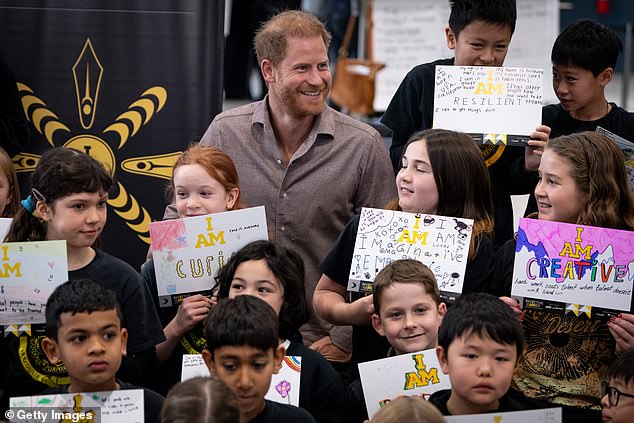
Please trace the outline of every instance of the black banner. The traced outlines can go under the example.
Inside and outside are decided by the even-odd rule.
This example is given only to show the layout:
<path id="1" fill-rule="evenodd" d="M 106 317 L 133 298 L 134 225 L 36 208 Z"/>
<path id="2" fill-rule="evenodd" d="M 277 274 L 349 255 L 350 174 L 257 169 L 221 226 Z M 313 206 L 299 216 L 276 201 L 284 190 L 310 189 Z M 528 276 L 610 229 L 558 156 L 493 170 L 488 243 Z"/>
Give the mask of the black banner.
<path id="1" fill-rule="evenodd" d="M 152 220 L 161 220 L 166 202 L 164 191 L 171 176 L 171 167 L 181 151 L 191 142 L 201 137 L 212 118 L 222 109 L 222 80 L 224 0 L 180 0 L 176 1 L 102 0 L 0 0 L 0 53 L 10 68 L 17 82 L 21 105 L 29 122 L 31 137 L 27 146 L 13 158 L 23 188 L 28 186 L 28 177 L 44 151 L 53 146 L 67 146 L 88 152 L 112 170 L 117 184 L 110 196 L 108 222 L 102 237 L 103 249 L 137 267 L 145 258 L 149 241 L 148 223 Z"/>

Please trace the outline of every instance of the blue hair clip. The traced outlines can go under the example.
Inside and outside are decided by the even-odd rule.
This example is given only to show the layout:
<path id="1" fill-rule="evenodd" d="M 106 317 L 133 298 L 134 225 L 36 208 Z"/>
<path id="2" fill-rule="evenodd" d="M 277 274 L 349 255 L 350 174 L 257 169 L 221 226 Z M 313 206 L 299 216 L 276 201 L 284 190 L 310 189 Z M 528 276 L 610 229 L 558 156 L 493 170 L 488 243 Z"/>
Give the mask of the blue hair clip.
<path id="1" fill-rule="evenodd" d="M 25 199 L 20 201 L 24 209 L 28 212 L 32 214 L 35 210 L 35 207 L 36 203 L 32 195 L 30 195 Z"/>

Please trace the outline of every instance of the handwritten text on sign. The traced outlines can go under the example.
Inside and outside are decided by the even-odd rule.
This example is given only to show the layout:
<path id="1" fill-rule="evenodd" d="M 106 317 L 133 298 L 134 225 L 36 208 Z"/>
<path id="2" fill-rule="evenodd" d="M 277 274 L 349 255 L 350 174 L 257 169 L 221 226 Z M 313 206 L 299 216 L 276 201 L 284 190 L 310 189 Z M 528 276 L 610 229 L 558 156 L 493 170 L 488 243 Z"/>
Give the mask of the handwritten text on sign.
<path id="1" fill-rule="evenodd" d="M 19 242 L 0 244 L 0 324 L 28 324 L 45 323 L 44 309 L 47 299 L 57 286 L 68 280 L 66 249 L 66 241 Z"/>
<path id="2" fill-rule="evenodd" d="M 411 354 L 405 354 L 359 364 L 359 371 L 368 413 L 370 418 L 390 401 L 400 396 L 420 396 L 426 399 L 433 393 L 439 390 L 452 388 L 447 375 L 443 374 L 438 363 L 435 348 L 423 351 Z"/>
<path id="3" fill-rule="evenodd" d="M 230 258 L 233 253 L 252 241 L 268 239 L 265 211 L 263 206 L 201 216 L 150 223 L 150 231 L 152 251 L 161 306 L 171 306 L 173 301 L 182 300 L 182 294 L 210 291 L 217 271 Z"/>
<path id="4" fill-rule="evenodd" d="M 68 419 L 68 421 L 77 421 L 82 412 L 87 418 L 89 413 L 93 416 L 101 415 L 101 420 L 85 418 L 81 421 L 100 421 L 104 423 L 144 423 L 144 397 L 142 389 L 108 391 L 88 393 L 75 393 L 26 397 L 15 397 L 10 399 L 10 407 L 15 408 L 47 407 L 49 411 L 53 409 L 61 413 L 65 413 L 70 416 L 74 416 L 76 420 Z M 52 416 L 48 416 L 51 421 L 57 420 Z M 62 418 L 57 421 L 67 421 Z M 41 422 L 43 420 L 28 420 Z"/>
<path id="5" fill-rule="evenodd" d="M 434 273 L 441 291 L 461 293 L 471 238 L 473 221 L 469 219 L 464 219 L 369 208 L 362 208 L 349 278 L 348 290 L 370 292 L 377 273 L 393 261 L 407 258 L 421 261 Z"/>
<path id="6" fill-rule="evenodd" d="M 571 304 L 579 304 L 617 310 L 630 310 L 634 272 L 634 232 L 531 219 L 520 219 L 517 240 L 513 279 L 512 295 Z"/>
<path id="7" fill-rule="evenodd" d="M 483 142 L 507 144 L 507 140 L 528 141 L 528 136 L 541 123 L 543 70 L 530 68 L 451 66 L 437 66 L 436 71 L 433 127 L 484 135 Z"/>

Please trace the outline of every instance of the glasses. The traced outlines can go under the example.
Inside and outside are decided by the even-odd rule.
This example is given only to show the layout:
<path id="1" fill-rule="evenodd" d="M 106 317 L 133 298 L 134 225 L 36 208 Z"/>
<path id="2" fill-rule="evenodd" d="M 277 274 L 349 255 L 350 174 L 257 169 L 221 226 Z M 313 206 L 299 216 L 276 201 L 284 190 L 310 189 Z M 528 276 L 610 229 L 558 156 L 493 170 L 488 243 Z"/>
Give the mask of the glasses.
<path id="1" fill-rule="evenodd" d="M 602 382 L 602 395 L 607 395 L 610 406 L 617 406 L 621 396 L 625 397 L 634 398 L 634 395 L 621 392 L 617 389 L 609 386 L 607 382 Z"/>

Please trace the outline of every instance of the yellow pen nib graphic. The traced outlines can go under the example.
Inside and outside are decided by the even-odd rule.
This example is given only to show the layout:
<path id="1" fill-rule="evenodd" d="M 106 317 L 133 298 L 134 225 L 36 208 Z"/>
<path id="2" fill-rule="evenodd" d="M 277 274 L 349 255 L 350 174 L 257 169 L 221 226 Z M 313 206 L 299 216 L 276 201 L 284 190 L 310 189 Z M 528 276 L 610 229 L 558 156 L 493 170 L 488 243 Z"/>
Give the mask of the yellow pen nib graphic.
<path id="1" fill-rule="evenodd" d="M 153 86 L 145 90 L 138 99 L 130 104 L 114 121 L 101 132 L 74 134 L 33 90 L 26 83 L 17 83 L 24 112 L 27 118 L 51 146 L 62 146 L 83 151 L 103 163 L 113 177 L 117 171 L 117 157 L 110 146 L 102 137 L 107 134 L 117 136 L 119 150 L 166 105 L 168 95 L 167 90 L 160 86 Z M 96 115 L 104 69 L 89 39 L 87 39 L 72 68 L 79 121 L 83 130 L 91 130 Z M 137 235 L 139 239 L 149 244 L 149 225 L 151 218 L 148 212 L 121 183 L 117 182 L 117 193 L 107 201 L 114 210 Z M 160 155 L 126 158 L 121 162 L 121 169 L 129 173 L 164 179 L 171 179 L 173 165 L 181 153 L 175 152 Z M 40 156 L 29 153 L 19 153 L 12 158 L 17 172 L 30 172 L 36 169 Z"/>

